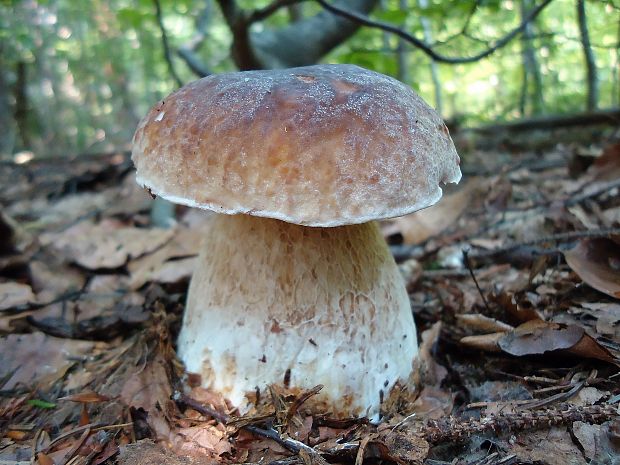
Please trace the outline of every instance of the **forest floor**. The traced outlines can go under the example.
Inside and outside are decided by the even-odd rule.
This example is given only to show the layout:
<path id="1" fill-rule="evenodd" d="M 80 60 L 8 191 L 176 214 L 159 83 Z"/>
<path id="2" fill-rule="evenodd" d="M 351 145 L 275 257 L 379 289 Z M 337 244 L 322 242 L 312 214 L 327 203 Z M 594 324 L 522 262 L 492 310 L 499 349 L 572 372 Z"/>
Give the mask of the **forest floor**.
<path id="1" fill-rule="evenodd" d="M 295 395 L 275 387 L 250 414 L 240 418 L 219 396 L 197 386 L 196 376 L 185 377 L 173 349 L 188 286 L 207 213 L 178 207 L 178 223 L 168 230 L 150 227 L 150 196 L 136 185 L 128 153 L 0 164 L 0 464 L 123 464 L 256 463 L 280 465 L 375 462 L 382 460 L 399 464 L 553 464 L 620 463 L 620 194 L 620 146 L 617 134 L 570 144 L 552 143 L 537 151 L 498 147 L 484 152 L 470 148 L 463 158 L 464 179 L 458 187 L 447 190 L 442 201 L 428 210 L 383 223 L 383 231 L 406 278 L 422 344 L 413 383 L 418 387 L 414 399 L 394 394 L 384 404 L 385 421 L 376 427 L 360 419 L 334 420 L 327 414 L 305 411 L 303 402 L 313 391 Z"/>

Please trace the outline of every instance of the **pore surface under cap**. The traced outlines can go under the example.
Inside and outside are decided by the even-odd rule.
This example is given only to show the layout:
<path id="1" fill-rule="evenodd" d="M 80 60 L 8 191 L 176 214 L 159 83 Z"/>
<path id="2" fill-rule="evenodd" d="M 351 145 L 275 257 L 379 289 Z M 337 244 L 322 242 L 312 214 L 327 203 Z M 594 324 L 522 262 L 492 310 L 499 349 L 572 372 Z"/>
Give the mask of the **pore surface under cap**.
<path id="1" fill-rule="evenodd" d="M 460 180 L 459 159 L 445 125 L 437 113 L 408 87 L 393 78 L 351 65 L 318 65 L 284 70 L 242 72 L 209 76 L 183 87 L 155 106 L 141 122 L 134 137 L 133 160 L 137 168 L 137 180 L 154 193 L 177 203 L 206 208 L 222 213 L 247 213 L 310 226 L 334 226 L 402 215 L 431 205 L 441 198 L 440 184 Z"/>

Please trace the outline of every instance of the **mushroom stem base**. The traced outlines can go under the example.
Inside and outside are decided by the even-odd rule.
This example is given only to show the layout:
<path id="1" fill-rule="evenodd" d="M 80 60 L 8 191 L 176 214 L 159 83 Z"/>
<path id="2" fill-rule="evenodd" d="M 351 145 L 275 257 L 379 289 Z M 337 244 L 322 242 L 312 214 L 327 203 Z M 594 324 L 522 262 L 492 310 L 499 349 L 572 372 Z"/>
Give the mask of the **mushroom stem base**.
<path id="1" fill-rule="evenodd" d="M 415 327 L 404 282 L 377 225 L 373 223 L 327 228 L 304 227 L 276 220 L 244 215 L 217 215 L 210 225 L 189 290 L 186 311 L 178 344 L 179 353 L 188 370 L 200 374 L 204 386 L 222 392 L 233 404 L 242 407 L 247 403 L 246 394 L 275 383 L 306 389 L 322 384 L 324 388 L 314 400 L 338 416 L 367 415 L 377 421 L 381 403 L 396 382 L 408 380 L 417 351 Z"/>

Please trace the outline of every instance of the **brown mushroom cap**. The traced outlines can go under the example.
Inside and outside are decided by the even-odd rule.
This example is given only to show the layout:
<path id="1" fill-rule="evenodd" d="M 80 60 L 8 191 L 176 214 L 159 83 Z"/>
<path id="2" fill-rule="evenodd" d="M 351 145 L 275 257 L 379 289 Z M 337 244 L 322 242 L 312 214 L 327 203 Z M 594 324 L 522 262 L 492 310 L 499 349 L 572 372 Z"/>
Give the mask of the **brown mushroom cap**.
<path id="1" fill-rule="evenodd" d="M 352 65 L 318 65 L 282 70 L 239 72 L 210 76 L 188 84 L 153 107 L 139 125 L 135 134 L 132 157 L 137 169 L 138 182 L 156 194 L 174 202 L 230 214 L 241 213 L 274 218 L 308 226 L 338 226 L 403 215 L 433 205 L 441 196 L 440 184 L 460 180 L 459 159 L 447 129 L 439 115 L 408 87 L 393 78 Z"/>

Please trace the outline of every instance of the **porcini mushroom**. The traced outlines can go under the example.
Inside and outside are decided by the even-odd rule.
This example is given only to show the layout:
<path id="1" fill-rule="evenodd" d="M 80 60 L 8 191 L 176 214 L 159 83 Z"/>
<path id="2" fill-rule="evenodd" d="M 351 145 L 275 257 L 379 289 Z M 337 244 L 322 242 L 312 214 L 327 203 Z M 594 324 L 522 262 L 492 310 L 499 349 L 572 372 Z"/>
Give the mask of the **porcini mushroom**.
<path id="1" fill-rule="evenodd" d="M 132 157 L 137 169 L 137 181 L 155 194 L 177 203 L 221 212 L 210 224 L 190 287 L 177 351 L 189 371 L 201 374 L 203 384 L 222 393 L 235 405 L 244 406 L 247 394 L 275 382 L 301 388 L 325 385 L 316 399 L 338 416 L 367 415 L 377 420 L 382 400 L 398 380 L 407 381 L 417 352 L 416 332 L 405 284 L 374 220 L 403 215 L 432 205 L 441 198 L 440 183 L 458 182 L 461 176 L 458 156 L 442 118 L 407 86 L 390 77 L 350 65 L 321 65 L 291 69 L 232 73 L 210 76 L 186 85 L 152 108 L 135 133 Z"/>

